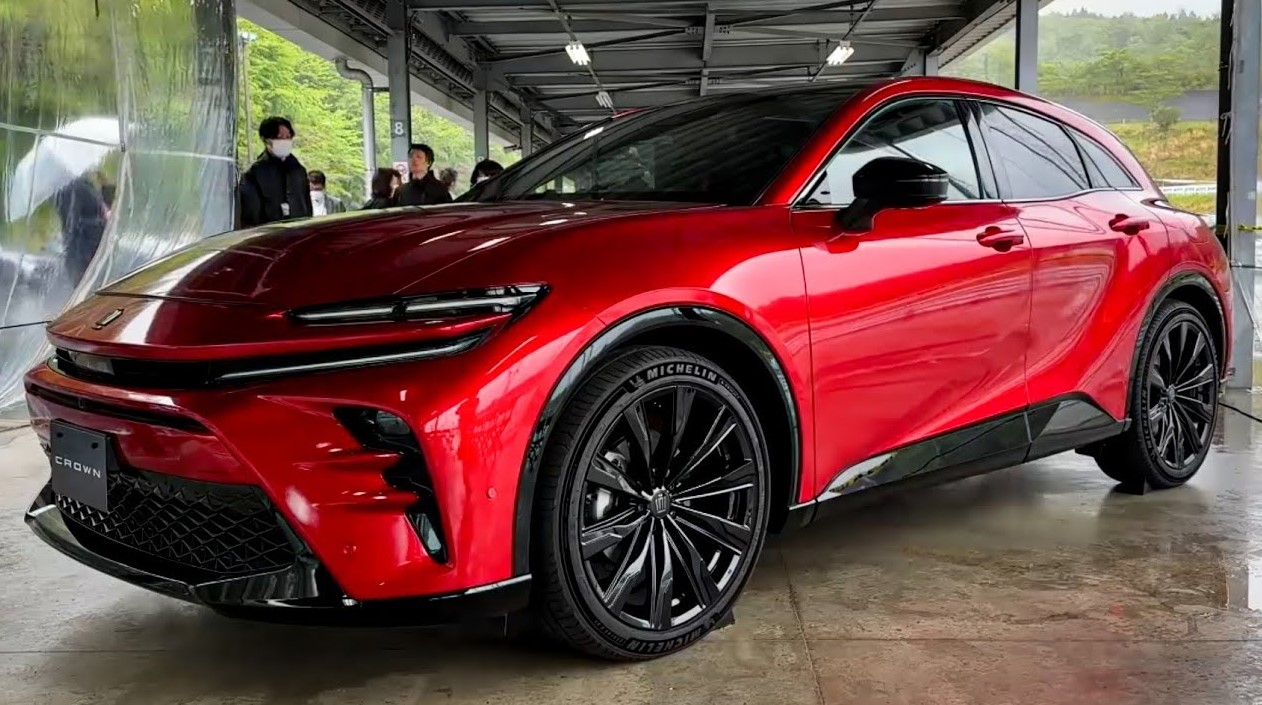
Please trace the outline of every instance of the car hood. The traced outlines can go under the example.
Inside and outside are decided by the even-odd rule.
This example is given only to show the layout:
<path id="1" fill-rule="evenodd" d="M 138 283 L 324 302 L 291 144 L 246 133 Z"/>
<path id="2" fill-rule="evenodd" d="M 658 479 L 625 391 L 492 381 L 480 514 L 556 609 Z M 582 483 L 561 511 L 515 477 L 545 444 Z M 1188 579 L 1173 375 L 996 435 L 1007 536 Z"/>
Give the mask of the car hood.
<path id="1" fill-rule="evenodd" d="M 504 204 L 456 204 L 440 207 L 357 213 L 265 227 L 211 237 L 142 269 L 98 292 L 107 295 L 181 300 L 232 305 L 260 305 L 275 309 L 288 309 L 306 305 L 426 292 L 425 280 L 468 258 L 486 254 L 512 241 L 543 232 L 648 212 L 699 207 L 685 204 L 520 202 Z"/>

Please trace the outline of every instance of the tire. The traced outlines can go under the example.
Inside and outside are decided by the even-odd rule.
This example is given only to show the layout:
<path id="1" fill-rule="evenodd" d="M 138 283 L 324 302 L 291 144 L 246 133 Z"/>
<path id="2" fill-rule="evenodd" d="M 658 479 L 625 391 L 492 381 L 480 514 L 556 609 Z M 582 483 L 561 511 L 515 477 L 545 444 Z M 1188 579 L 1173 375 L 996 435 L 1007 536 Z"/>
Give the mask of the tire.
<path id="1" fill-rule="evenodd" d="M 687 351 L 663 347 L 636 347 L 620 352 L 594 372 L 576 392 L 551 433 L 541 469 L 535 508 L 532 554 L 535 579 L 534 608 L 546 632 L 565 645 L 594 656 L 619 661 L 645 660 L 679 651 L 723 624 L 757 561 L 765 539 L 770 495 L 767 445 L 750 399 L 737 381 L 711 361 Z"/>
<path id="2" fill-rule="evenodd" d="M 1131 387 L 1128 408 L 1132 410 L 1132 423 L 1125 433 L 1104 443 L 1096 454 L 1097 465 L 1111 478 L 1127 486 L 1167 489 L 1185 484 L 1200 468 L 1208 452 L 1218 412 L 1221 359 L 1217 343 L 1204 318 L 1195 308 L 1184 302 L 1172 300 L 1162 303 L 1142 337 Z"/>

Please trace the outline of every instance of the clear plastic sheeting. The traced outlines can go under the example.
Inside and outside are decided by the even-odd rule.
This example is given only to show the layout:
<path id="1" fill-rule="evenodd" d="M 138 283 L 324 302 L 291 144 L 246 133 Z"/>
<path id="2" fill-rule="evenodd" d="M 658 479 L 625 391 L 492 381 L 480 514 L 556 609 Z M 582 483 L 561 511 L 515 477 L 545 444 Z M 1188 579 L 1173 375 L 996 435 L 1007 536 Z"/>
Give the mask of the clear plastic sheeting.
<path id="1" fill-rule="evenodd" d="M 234 2 L 218 0 L 6 0 L 0 4 L 0 419 L 22 417 L 22 375 L 47 349 L 43 323 L 102 284 L 207 235 L 231 229 L 233 221 L 236 38 Z"/>

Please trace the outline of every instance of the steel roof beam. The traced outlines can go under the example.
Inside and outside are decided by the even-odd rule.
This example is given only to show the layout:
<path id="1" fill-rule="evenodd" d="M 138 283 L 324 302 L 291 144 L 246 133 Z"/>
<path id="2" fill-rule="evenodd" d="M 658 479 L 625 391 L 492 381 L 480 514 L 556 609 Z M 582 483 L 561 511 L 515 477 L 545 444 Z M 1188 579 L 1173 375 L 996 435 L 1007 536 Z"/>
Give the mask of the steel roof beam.
<path id="1" fill-rule="evenodd" d="M 820 62 L 819 48 L 813 43 L 781 44 L 756 47 L 716 45 L 707 66 L 711 69 L 751 69 L 790 66 L 818 66 Z M 702 59 L 696 49 L 684 46 L 660 48 L 650 51 L 638 50 L 633 46 L 623 49 L 607 49 L 590 52 L 593 67 L 603 75 L 607 71 L 625 71 L 654 72 L 673 69 L 690 69 L 694 74 L 703 67 Z M 574 65 L 563 52 L 517 58 L 509 57 L 492 65 L 492 69 L 497 75 L 508 76 L 543 73 L 564 73 L 574 71 Z M 847 64 L 862 65 L 866 63 L 902 63 L 907 57 L 907 49 L 899 47 L 873 46 Z"/>
<path id="2" fill-rule="evenodd" d="M 567 10 L 572 18 L 571 27 L 576 33 L 619 32 L 659 29 L 663 27 L 685 28 L 698 25 L 691 19 L 667 20 L 663 19 L 648 21 L 641 17 L 623 15 L 616 19 L 606 17 L 583 19 L 584 13 L 572 10 L 572 3 L 566 2 Z M 470 21 L 453 23 L 449 32 L 454 36 L 558 34 L 557 23 L 551 19 L 531 19 L 519 20 L 504 19 L 491 21 Z M 733 31 L 744 31 L 762 27 L 781 28 L 822 25 L 851 25 L 857 13 L 834 11 L 816 11 L 748 21 L 733 26 Z M 873 10 L 863 22 L 865 28 L 883 23 L 936 22 L 958 21 L 964 17 L 963 13 L 943 8 L 927 6 L 923 7 L 898 7 Z M 741 20 L 716 13 L 716 25 L 727 25 Z"/>

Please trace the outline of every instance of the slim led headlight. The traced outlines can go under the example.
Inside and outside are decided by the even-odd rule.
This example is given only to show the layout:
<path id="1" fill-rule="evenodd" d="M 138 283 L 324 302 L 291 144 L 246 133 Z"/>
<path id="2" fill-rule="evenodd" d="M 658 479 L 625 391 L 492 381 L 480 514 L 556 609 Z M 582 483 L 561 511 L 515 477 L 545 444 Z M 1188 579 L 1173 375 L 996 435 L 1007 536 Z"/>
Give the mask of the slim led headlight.
<path id="1" fill-rule="evenodd" d="M 547 286 L 540 284 L 510 285 L 402 298 L 310 307 L 291 311 L 290 316 L 296 321 L 309 324 L 343 324 L 416 320 L 441 320 L 483 315 L 518 314 L 523 313 L 547 292 Z"/>

